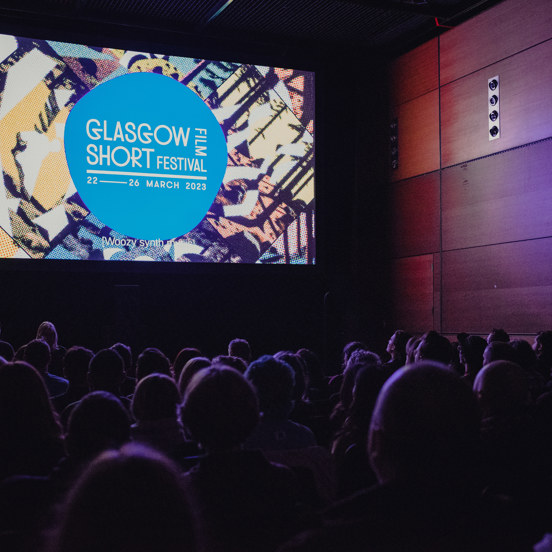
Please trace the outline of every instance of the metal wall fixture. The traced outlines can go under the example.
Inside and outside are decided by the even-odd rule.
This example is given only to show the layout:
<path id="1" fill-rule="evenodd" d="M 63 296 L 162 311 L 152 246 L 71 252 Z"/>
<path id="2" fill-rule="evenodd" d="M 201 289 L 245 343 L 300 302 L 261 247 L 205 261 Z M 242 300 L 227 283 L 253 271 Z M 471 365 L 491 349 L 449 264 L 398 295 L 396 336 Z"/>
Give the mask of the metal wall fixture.
<path id="1" fill-rule="evenodd" d="M 498 75 L 488 79 L 488 114 L 489 136 L 490 141 L 498 139 L 500 136 L 500 95 L 499 76 Z"/>
<path id="2" fill-rule="evenodd" d="M 391 169 L 395 170 L 399 168 L 399 154 L 398 131 L 398 119 L 396 118 L 391 121 L 389 128 L 390 152 Z"/>

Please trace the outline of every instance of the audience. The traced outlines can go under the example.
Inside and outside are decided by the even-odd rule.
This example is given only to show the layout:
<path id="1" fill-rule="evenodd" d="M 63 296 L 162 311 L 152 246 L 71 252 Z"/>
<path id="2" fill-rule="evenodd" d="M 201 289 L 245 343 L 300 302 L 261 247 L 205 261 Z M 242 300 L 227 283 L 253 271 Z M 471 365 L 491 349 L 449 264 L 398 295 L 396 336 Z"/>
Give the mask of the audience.
<path id="1" fill-rule="evenodd" d="M 23 359 L 34 367 L 41 375 L 47 387 L 50 397 L 54 398 L 66 393 L 69 386 L 68 380 L 59 376 L 49 373 L 49 366 L 51 358 L 50 347 L 47 342 L 41 339 L 35 339 L 26 345 L 23 352 Z"/>
<path id="2" fill-rule="evenodd" d="M 88 394 L 79 401 L 72 410 L 69 417 L 65 443 L 67 456 L 57 466 L 52 478 L 57 488 L 61 491 L 67 490 L 74 481 L 84 467 L 100 453 L 106 450 L 119 448 L 130 438 L 130 418 L 126 409 L 114 395 L 106 391 L 95 391 Z"/>
<path id="3" fill-rule="evenodd" d="M 299 536 L 281 550 L 306 551 L 310 550 L 340 552 L 367 551 L 456 551 L 527 550 L 525 541 L 520 542 L 514 527 L 506 523 L 506 519 L 496 518 L 494 508 L 481 502 L 477 474 L 479 442 L 478 413 L 471 392 L 458 375 L 444 365 L 430 361 L 423 361 L 395 373 L 387 382 L 379 395 L 370 424 L 368 454 L 380 485 L 358 493 L 335 505 L 326 512 L 327 523 L 321 528 Z"/>
<path id="4" fill-rule="evenodd" d="M 545 379 L 539 371 L 537 367 L 537 356 L 531 345 L 526 341 L 521 339 L 511 340 L 510 345 L 513 351 L 514 362 L 522 367 L 528 379 L 529 389 L 534 402 L 545 390 Z"/>
<path id="5" fill-rule="evenodd" d="M 111 346 L 111 349 L 115 350 L 122 358 L 124 365 L 125 378 L 121 385 L 121 393 L 126 396 L 133 395 L 136 384 L 135 370 L 133 366 L 132 355 L 132 350 L 128 345 L 118 342 Z"/>
<path id="6" fill-rule="evenodd" d="M 302 348 L 297 351 L 297 355 L 303 360 L 305 380 L 305 393 L 307 400 L 312 403 L 319 401 L 327 401 L 329 398 L 329 393 L 321 362 L 314 352 L 306 348 Z"/>
<path id="7" fill-rule="evenodd" d="M 221 364 L 233 368 L 243 374 L 244 374 L 247 368 L 246 362 L 241 358 L 237 356 L 223 355 L 219 355 L 216 357 L 214 357 L 212 363 L 215 364 Z"/>
<path id="8" fill-rule="evenodd" d="M 193 358 L 202 356 L 200 350 L 196 348 L 191 347 L 187 347 L 180 350 L 175 359 L 172 366 L 172 370 L 175 381 L 178 382 L 182 371 L 187 362 Z"/>
<path id="9" fill-rule="evenodd" d="M 123 361 L 120 355 L 113 349 L 103 349 L 97 352 L 89 363 L 87 375 L 87 379 L 90 391 L 106 391 L 117 397 L 126 409 L 130 412 L 130 400 L 121 393 L 121 385 L 125 378 Z M 64 427 L 67 427 L 68 421 L 72 411 L 79 401 L 68 404 L 61 413 L 61 420 Z"/>
<path id="10" fill-rule="evenodd" d="M 314 415 L 314 409 L 306 397 L 306 393 L 305 372 L 304 363 L 300 356 L 290 351 L 280 351 L 274 355 L 274 359 L 281 360 L 289 365 L 293 369 L 294 375 L 294 382 L 292 394 L 293 407 L 288 417 L 293 421 L 308 426 L 310 425 L 311 420 Z"/>
<path id="11" fill-rule="evenodd" d="M 459 360 L 464 369 L 463 376 L 471 386 L 475 378 L 483 366 L 483 357 L 485 349 L 487 346 L 486 340 L 481 337 L 476 335 L 465 335 L 459 339 L 458 354 L 459 352 Z"/>
<path id="12" fill-rule="evenodd" d="M 151 347 L 143 350 L 137 359 L 136 366 L 136 381 L 138 382 L 145 377 L 151 374 L 156 373 L 164 374 L 168 376 L 172 376 L 170 366 L 170 362 L 163 352 L 156 348 Z"/>
<path id="13" fill-rule="evenodd" d="M 36 338 L 44 341 L 49 345 L 51 357 L 50 361 L 49 370 L 53 375 L 62 376 L 63 360 L 65 353 L 65 348 L 58 345 L 58 334 L 55 326 L 52 322 L 44 321 L 39 326 L 37 330 Z"/>
<path id="14" fill-rule="evenodd" d="M 0 357 L 2 357 L 6 362 L 10 362 L 12 361 L 15 354 L 15 352 L 13 346 L 8 342 L 4 341 L 0 341 Z"/>
<path id="15" fill-rule="evenodd" d="M 342 427 L 337 431 L 332 444 L 331 451 L 336 463 L 338 478 L 338 495 L 342 497 L 375 483 L 375 476 L 369 466 L 366 453 L 367 443 L 367 437 L 373 410 L 379 393 L 386 379 L 386 374 L 378 364 L 369 361 L 359 367 L 356 373 L 351 404 Z"/>
<path id="16" fill-rule="evenodd" d="M 410 334 L 402 330 L 397 330 L 390 338 L 387 346 L 386 351 L 390 355 L 391 359 L 383 366 L 384 370 L 389 376 L 397 370 L 405 365 L 407 361 L 407 354 L 406 349 L 408 341 L 413 337 Z"/>
<path id="17" fill-rule="evenodd" d="M 539 530 L 543 530 L 542 523 L 546 527 L 550 520 L 540 519 L 544 512 L 550 513 L 550 504 L 545 504 L 552 499 L 552 489 L 541 469 L 537 452 L 539 447 L 528 374 L 520 365 L 506 360 L 498 360 L 485 365 L 476 378 L 473 388 L 481 416 L 480 431 L 482 442 L 484 479 L 488 490 L 499 496 L 508 496 L 511 502 L 519 510 L 518 519 L 524 521 L 525 531 L 534 536 L 538 536 Z M 542 493 L 549 493 L 548 498 Z"/>
<path id="18" fill-rule="evenodd" d="M 259 422 L 247 439 L 245 444 L 248 449 L 274 450 L 295 449 L 317 445 L 314 434 L 308 427 L 290 420 L 289 416 L 293 409 L 294 403 L 293 399 L 295 380 L 295 374 L 291 366 L 286 362 L 269 355 L 265 355 L 250 364 L 245 374 L 246 379 L 251 383 L 257 395 L 261 414 Z"/>
<path id="19" fill-rule="evenodd" d="M 131 427 L 131 435 L 133 440 L 143 443 L 158 450 L 179 463 L 187 456 L 198 454 L 196 445 L 186 439 L 182 426 L 178 418 L 178 410 L 181 400 L 180 394 L 174 380 L 165 374 L 153 373 L 140 380 L 132 400 L 131 409 L 133 417 L 136 421 Z"/>
<path id="20" fill-rule="evenodd" d="M 159 453 L 147 448 L 139 448 L 135 445 L 126 445 L 119 450 L 107 451 L 97 457 L 83 473 L 69 494 L 60 511 L 59 526 L 49 548 L 49 552 L 153 552 L 192 552 L 196 551 L 193 523 L 189 507 L 181 487 L 177 468 Z"/>
<path id="21" fill-rule="evenodd" d="M 510 341 L 510 337 L 508 333 L 503 329 L 493 329 L 487 338 L 487 343 L 489 344 L 493 342 L 502 342 L 507 343 Z"/>
<path id="22" fill-rule="evenodd" d="M 63 394 L 55 398 L 53 402 L 58 412 L 62 412 L 65 407 L 74 402 L 79 401 L 82 397 L 88 393 L 89 389 L 87 376 L 89 364 L 94 355 L 92 351 L 83 347 L 75 346 L 69 349 L 66 353 L 63 360 L 63 373 L 69 384 L 67 391 Z"/>
<path id="23" fill-rule="evenodd" d="M 180 374 L 178 381 L 178 389 L 180 394 L 182 398 L 184 398 L 187 387 L 189 383 L 196 374 L 202 369 L 211 366 L 211 361 L 206 357 L 193 357 L 185 364 Z"/>
<path id="24" fill-rule="evenodd" d="M 352 341 L 345 345 L 342 352 L 342 361 L 339 373 L 329 378 L 328 383 L 331 395 L 338 396 L 342 383 L 343 375 L 350 357 L 356 350 L 368 350 L 368 347 L 363 343 L 359 341 Z"/>
<path id="25" fill-rule="evenodd" d="M 300 499 L 293 474 L 288 468 L 270 463 L 259 451 L 245 451 L 242 446 L 257 424 L 259 417 L 259 407 L 254 390 L 245 378 L 234 369 L 222 366 L 211 366 L 195 375 L 188 387 L 181 410 L 182 422 L 207 453 L 184 477 L 184 484 L 199 526 L 199 551 L 216 552 L 270 551 L 292 535 L 299 528 L 300 514 Z M 276 368 L 284 364 L 268 357 Z M 255 371 L 255 362 L 247 369 Z M 288 376 L 291 377 L 291 369 L 287 366 Z"/>
<path id="26" fill-rule="evenodd" d="M 548 550 L 552 539 L 552 331 L 538 332 L 532 347 L 526 340 L 511 339 L 504 330 L 493 330 L 486 338 L 459 332 L 456 344 L 434 330 L 416 338 L 398 329 L 387 342 L 388 363 L 357 341 L 344 347 L 342 373 L 327 381 L 318 358 L 311 350 L 284 351 L 254 359 L 246 339 L 231 340 L 228 350 L 210 360 L 193 347 L 180 350 L 172 366 L 160 349 L 146 348 L 138 357 L 134 374 L 131 349 L 120 342 L 96 353 L 77 345 L 66 350 L 58 345 L 55 325 L 44 321 L 33 340 L 15 350 L 9 343 L 0 342 L 0 550 L 18 552 L 191 550 L 195 552 L 279 551 L 371 551 L 462 552 Z M 53 354 L 60 362 L 56 375 L 51 373 Z"/>
<path id="27" fill-rule="evenodd" d="M 252 358 L 252 353 L 250 345 L 248 341 L 240 338 L 235 339 L 231 340 L 228 346 L 228 356 L 235 356 L 241 358 L 245 362 L 246 366 L 251 362 Z"/>
<path id="28" fill-rule="evenodd" d="M 452 345 L 446 338 L 435 331 L 428 331 L 420 339 L 415 355 L 416 362 L 427 360 L 439 362 L 445 365 L 449 365 L 452 360 Z"/>
<path id="29" fill-rule="evenodd" d="M 411 364 L 415 363 L 416 359 L 416 352 L 421 340 L 421 337 L 412 336 L 408 341 L 406 347 L 406 364 Z"/>
<path id="30" fill-rule="evenodd" d="M 515 355 L 514 351 L 509 342 L 503 341 L 490 341 L 484 351 L 483 356 L 483 364 L 486 365 L 492 362 L 499 360 L 514 362 L 515 360 Z"/>
<path id="31" fill-rule="evenodd" d="M 29 364 L 21 361 L 0 365 L 0 481 L 9 476 L 16 475 L 47 476 L 64 454 L 62 431 L 53 408 L 44 382 L 37 370 Z"/>
<path id="32" fill-rule="evenodd" d="M 537 334 L 534 341 L 533 348 L 537 356 L 537 368 L 547 382 L 552 376 L 552 331 L 542 331 Z"/>
<path id="33" fill-rule="evenodd" d="M 339 400 L 335 406 L 330 417 L 331 426 L 334 431 L 338 431 L 343 425 L 348 414 L 353 398 L 353 390 L 356 374 L 359 369 L 367 364 L 371 364 L 381 366 L 381 360 L 378 355 L 368 350 L 359 348 L 354 351 L 349 357 L 344 371 L 339 394 Z"/>

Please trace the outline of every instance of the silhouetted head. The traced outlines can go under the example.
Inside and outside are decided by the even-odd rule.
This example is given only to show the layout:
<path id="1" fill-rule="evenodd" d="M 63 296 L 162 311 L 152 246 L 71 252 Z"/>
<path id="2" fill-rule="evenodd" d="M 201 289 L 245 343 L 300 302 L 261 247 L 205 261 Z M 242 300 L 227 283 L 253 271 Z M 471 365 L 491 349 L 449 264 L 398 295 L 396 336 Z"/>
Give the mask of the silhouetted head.
<path id="1" fill-rule="evenodd" d="M 368 451 L 372 466 L 380 482 L 395 482 L 443 491 L 448 488 L 462 485 L 471 475 L 477 459 L 479 432 L 479 420 L 476 404 L 470 389 L 455 372 L 442 364 L 431 361 L 422 361 L 394 373 L 384 385 L 378 398 L 370 426 Z"/>
<path id="2" fill-rule="evenodd" d="M 242 374 L 244 374 L 247 368 L 245 361 L 241 358 L 237 356 L 224 355 L 220 355 L 212 359 L 212 365 L 222 365 L 227 366 L 233 368 Z"/>
<path id="3" fill-rule="evenodd" d="M 130 377 L 134 377 L 134 371 L 132 361 L 132 352 L 131 347 L 122 343 L 118 342 L 111 346 L 111 349 L 114 349 L 121 357 L 123 359 L 125 374 Z"/>
<path id="4" fill-rule="evenodd" d="M 195 552 L 195 542 L 192 519 L 180 482 L 178 471 L 174 465 L 160 453 L 139 445 L 125 445 L 120 451 L 106 451 L 92 462 L 79 479 L 67 498 L 61 514 L 61 522 L 52 548 L 52 552 L 96 552 L 101 551 L 120 552 Z"/>
<path id="5" fill-rule="evenodd" d="M 196 357 L 200 357 L 201 353 L 198 348 L 182 348 L 177 355 L 172 366 L 175 380 L 177 383 L 181 373 L 184 367 L 189 360 Z"/>
<path id="6" fill-rule="evenodd" d="M 228 355 L 232 356 L 236 356 L 241 358 L 248 364 L 251 362 L 252 356 L 251 348 L 249 343 L 247 340 L 238 338 L 231 340 L 228 346 Z"/>
<path id="7" fill-rule="evenodd" d="M 307 387 L 321 388 L 325 386 L 324 374 L 321 362 L 315 353 L 309 349 L 305 348 L 300 348 L 297 353 L 303 361 L 305 369 L 305 378 Z"/>
<path id="8" fill-rule="evenodd" d="M 527 374 L 519 365 L 509 361 L 499 360 L 485 365 L 474 381 L 473 390 L 478 402 L 481 413 L 484 418 L 495 416 L 502 416 L 516 413 L 526 408 L 530 400 L 529 388 Z"/>
<path id="9" fill-rule="evenodd" d="M 292 397 L 293 401 L 299 401 L 302 399 L 305 392 L 305 384 L 304 365 L 300 356 L 290 351 L 280 351 L 274 355 L 274 358 L 285 361 L 294 371 L 294 385 Z"/>
<path id="10" fill-rule="evenodd" d="M 498 341 L 494 341 L 489 343 L 485 349 L 483 355 L 483 364 L 486 365 L 492 362 L 499 360 L 504 360 L 513 362 L 515 360 L 515 356 L 514 351 L 511 346 L 509 342 Z"/>
<path id="11" fill-rule="evenodd" d="M 487 338 L 487 343 L 489 344 L 492 342 L 504 342 L 506 343 L 510 341 L 510 338 L 507 332 L 503 329 L 493 329 Z"/>
<path id="12" fill-rule="evenodd" d="M 349 415 L 358 427 L 362 427 L 367 430 L 376 402 L 378 396 L 385 381 L 385 376 L 380 366 L 376 364 L 368 364 L 360 366 L 355 376 L 351 405 L 349 411 Z"/>
<path id="13" fill-rule="evenodd" d="M 11 362 L 13 359 L 15 352 L 13 346 L 8 342 L 4 341 L 0 341 L 0 356 L 4 358 L 6 362 Z"/>
<path id="14" fill-rule="evenodd" d="M 406 347 L 406 364 L 412 364 L 416 362 L 416 352 L 419 345 L 421 341 L 421 337 L 412 336 L 408 341 Z"/>
<path id="15" fill-rule="evenodd" d="M 482 337 L 475 335 L 466 335 L 459 343 L 458 349 L 459 361 L 464 365 L 466 375 L 468 375 L 472 381 L 482 367 L 483 365 L 483 355 L 487 345 L 486 341 Z"/>
<path id="16" fill-rule="evenodd" d="M 24 360 L 33 366 L 41 375 L 45 375 L 48 371 L 48 367 L 50 363 L 51 357 L 50 347 L 47 342 L 42 339 L 36 339 L 26 344 L 23 355 Z"/>
<path id="17" fill-rule="evenodd" d="M 360 350 L 368 350 L 368 347 L 363 343 L 359 341 L 354 341 L 347 343 L 343 349 L 342 360 L 342 370 L 344 370 L 347 364 L 350 357 L 355 351 Z"/>
<path id="18" fill-rule="evenodd" d="M 463 345 L 468 337 L 471 335 L 465 332 L 461 332 L 457 334 L 457 340 L 460 345 Z"/>
<path id="19" fill-rule="evenodd" d="M 124 406 L 114 395 L 106 391 L 95 391 L 82 398 L 72 411 L 68 423 L 68 429 L 66 439 L 67 450 L 70 456 L 81 459 L 90 459 L 104 450 L 118 448 L 130 439 L 130 417 Z"/>
<path id="20" fill-rule="evenodd" d="M 71 347 L 65 354 L 63 361 L 63 369 L 64 377 L 69 380 L 72 385 L 83 386 L 87 386 L 87 376 L 89 365 L 94 355 L 92 351 L 86 348 L 78 346 Z"/>
<path id="21" fill-rule="evenodd" d="M 54 412 L 44 381 L 36 369 L 28 363 L 21 361 L 0 365 L 0 447 L 9 446 L 15 442 L 20 443 L 31 439 L 42 440 L 55 439 L 60 437 L 61 429 Z"/>
<path id="22" fill-rule="evenodd" d="M 172 376 L 170 368 L 170 361 L 159 349 L 151 347 L 144 349 L 138 357 L 136 365 L 136 378 L 138 382 L 143 378 L 153 373 L 160 373 L 168 376 Z"/>
<path id="23" fill-rule="evenodd" d="M 140 380 L 136 388 L 132 401 L 132 414 L 137 421 L 150 421 L 166 419 L 176 419 L 177 413 L 177 407 L 180 403 L 180 395 L 173 379 L 164 374 L 153 373 Z"/>
<path id="24" fill-rule="evenodd" d="M 342 406 L 346 409 L 350 407 L 353 396 L 353 389 L 355 382 L 356 375 L 359 369 L 368 366 L 381 366 L 381 359 L 376 353 L 363 349 L 357 349 L 350 356 L 343 374 L 343 378 L 340 390 L 340 401 Z"/>
<path id="25" fill-rule="evenodd" d="M 203 369 L 194 376 L 187 389 L 181 408 L 180 414 L 182 423 L 189 431 L 193 438 L 205 447 L 209 451 L 227 450 L 242 445 L 258 423 L 259 415 L 258 403 L 254 390 L 247 380 L 238 372 L 232 368 L 217 366 Z"/>
<path id="26" fill-rule="evenodd" d="M 487 345 L 486 341 L 482 337 L 475 335 L 468 335 L 460 344 L 459 349 L 461 362 L 481 367 L 483 363 L 483 354 Z"/>
<path id="27" fill-rule="evenodd" d="M 187 387 L 194 376 L 201 370 L 211 365 L 211 361 L 206 357 L 194 357 L 187 362 L 182 370 L 180 377 L 178 381 L 178 387 L 181 397 L 184 398 L 186 391 Z"/>
<path id="28" fill-rule="evenodd" d="M 408 342 L 412 336 L 408 333 L 402 330 L 396 330 L 389 340 L 386 350 L 391 356 L 394 359 L 400 360 L 404 363 L 406 363 L 406 347 Z"/>
<path id="29" fill-rule="evenodd" d="M 293 407 L 294 372 L 291 366 L 285 362 L 269 355 L 265 355 L 250 364 L 245 374 L 246 379 L 252 384 L 258 398 L 260 411 L 267 417 L 282 418 L 286 419 Z"/>
<path id="30" fill-rule="evenodd" d="M 430 360 L 442 363 L 448 365 L 452 359 L 452 347 L 449 340 L 434 330 L 426 332 L 422 337 L 416 351 L 416 361 Z"/>
<path id="31" fill-rule="evenodd" d="M 114 349 L 104 349 L 99 351 L 90 362 L 88 370 L 88 381 L 91 390 L 103 390 L 111 392 L 117 395 L 119 392 L 119 387 L 125 378 L 123 361 L 119 354 Z"/>
<path id="32" fill-rule="evenodd" d="M 37 330 L 36 339 L 41 339 L 47 342 L 51 350 L 54 350 L 58 348 L 58 338 L 57 331 L 53 323 L 48 321 L 43 321 L 39 326 Z"/>
<path id="33" fill-rule="evenodd" d="M 534 343 L 533 348 L 539 359 L 543 359 L 548 361 L 552 360 L 552 331 L 541 331 L 536 335 Z"/>
<path id="34" fill-rule="evenodd" d="M 537 363 L 537 357 L 535 352 L 527 341 L 521 339 L 510 341 L 510 345 L 513 351 L 514 361 L 515 362 L 527 371 L 535 370 Z"/>

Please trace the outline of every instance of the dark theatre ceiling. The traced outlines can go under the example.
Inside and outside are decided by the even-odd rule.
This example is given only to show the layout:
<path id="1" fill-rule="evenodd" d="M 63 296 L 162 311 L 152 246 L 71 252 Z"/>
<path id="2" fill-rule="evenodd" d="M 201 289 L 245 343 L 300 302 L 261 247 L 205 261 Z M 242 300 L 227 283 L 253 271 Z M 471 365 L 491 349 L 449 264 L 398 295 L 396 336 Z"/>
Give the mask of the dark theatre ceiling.
<path id="1" fill-rule="evenodd" d="M 439 34 L 449 27 L 455 26 L 502 0 L 0 0 L 0 19 L 41 22 L 48 26 L 59 22 L 74 26 L 94 24 L 99 32 L 102 24 L 122 24 L 127 26 L 188 34 L 206 39 L 227 39 L 230 35 L 234 40 L 260 44 L 303 46 L 307 49 L 322 51 L 333 48 L 361 48 L 365 51 L 378 52 L 393 56 L 404 52 Z"/>

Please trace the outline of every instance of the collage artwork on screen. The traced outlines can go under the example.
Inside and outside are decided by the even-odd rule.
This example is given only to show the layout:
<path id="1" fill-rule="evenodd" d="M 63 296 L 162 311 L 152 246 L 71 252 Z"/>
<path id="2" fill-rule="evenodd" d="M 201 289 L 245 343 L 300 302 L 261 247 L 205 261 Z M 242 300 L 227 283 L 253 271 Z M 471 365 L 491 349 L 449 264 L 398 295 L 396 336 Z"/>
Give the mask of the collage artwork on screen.
<path id="1" fill-rule="evenodd" d="M 314 107 L 314 72 L 190 58 L 0 35 L 0 258 L 33 259 L 288 264 L 315 264 Z"/>

